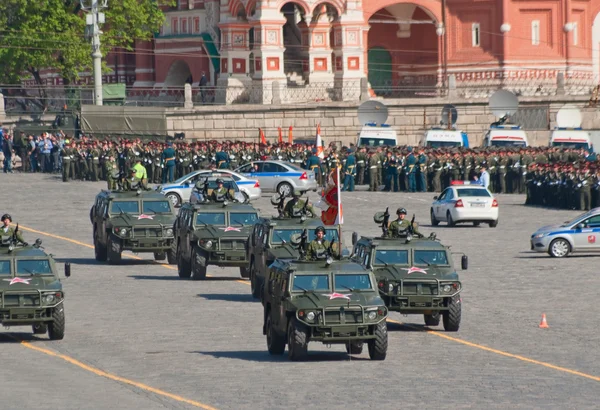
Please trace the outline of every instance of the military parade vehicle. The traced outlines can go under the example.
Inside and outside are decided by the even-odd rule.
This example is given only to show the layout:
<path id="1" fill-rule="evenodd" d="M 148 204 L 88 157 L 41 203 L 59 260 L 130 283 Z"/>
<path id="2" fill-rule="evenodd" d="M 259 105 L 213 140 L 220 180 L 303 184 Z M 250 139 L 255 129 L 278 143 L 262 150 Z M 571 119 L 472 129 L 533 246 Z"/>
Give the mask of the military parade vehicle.
<path id="1" fill-rule="evenodd" d="M 251 235 L 248 249 L 250 264 L 251 295 L 260 299 L 268 266 L 277 259 L 297 259 L 299 255 L 297 247 L 290 245 L 291 237 L 296 234 L 301 234 L 304 229 L 308 229 L 308 242 L 315 238 L 314 229 L 323 224 L 319 218 L 311 218 L 305 208 L 309 205 L 308 198 L 304 203 L 304 207 L 299 209 L 292 218 L 285 216 L 283 209 L 284 195 L 275 194 L 271 199 L 271 203 L 277 207 L 278 216 L 271 218 L 259 218 L 254 227 Z M 339 242 L 339 225 L 325 227 L 325 240 Z"/>
<path id="2" fill-rule="evenodd" d="M 452 254 L 449 247 L 442 245 L 433 232 L 429 237 L 414 234 L 414 218 L 407 230 L 396 237 L 389 237 L 388 232 L 389 211 L 375 213 L 374 221 L 382 227 L 383 235 L 379 237 L 365 237 L 355 240 L 352 259 L 367 269 L 373 270 L 380 294 L 389 310 L 407 314 L 423 314 L 426 326 L 437 326 L 442 318 L 445 331 L 458 331 L 461 319 L 461 297 L 462 285 L 453 263 Z M 462 269 L 468 269 L 468 258 L 463 253 L 461 261 Z"/>
<path id="3" fill-rule="evenodd" d="M 98 194 L 90 211 L 90 218 L 93 228 L 93 236 L 96 261 L 107 261 L 111 264 L 117 264 L 121 262 L 122 252 L 128 250 L 137 253 L 153 253 L 155 260 L 160 261 L 167 259 L 169 264 L 176 264 L 173 226 L 176 216 L 172 203 L 160 193 L 141 188 L 133 189 L 103 190 Z"/>
<path id="4" fill-rule="evenodd" d="M 344 344 L 349 354 L 362 354 L 363 343 L 367 342 L 369 355 L 372 360 L 385 360 L 388 342 L 386 318 L 388 311 L 376 288 L 377 283 L 373 274 L 362 266 L 347 259 L 336 260 L 332 257 L 331 246 L 324 259 L 307 260 L 306 251 L 307 229 L 300 235 L 294 234 L 290 242 L 298 246 L 299 258 L 295 260 L 275 260 L 269 267 L 264 293 L 264 318 L 263 333 L 266 337 L 268 350 L 271 355 L 282 355 L 288 345 L 288 356 L 292 361 L 306 359 L 308 343 L 312 341 L 328 344 Z"/>
<path id="5" fill-rule="evenodd" d="M 238 195 L 239 191 L 235 189 L 235 181 L 230 177 L 216 177 L 212 176 L 197 182 L 190 203 L 186 203 L 180 209 L 174 227 L 177 254 L 176 255 L 179 277 L 194 280 L 205 280 L 207 272 L 207 267 L 211 265 L 223 267 L 239 267 L 241 276 L 245 278 L 249 278 L 248 240 L 254 224 L 258 219 L 258 214 L 255 208 Z M 217 187 L 214 183 L 220 179 L 227 193 L 221 197 L 216 197 Z"/>
<path id="6" fill-rule="evenodd" d="M 56 263 L 52 255 L 45 252 L 40 239 L 32 246 L 18 242 L 14 237 L 0 244 L 0 322 L 4 327 L 21 326 L 31 326 L 34 334 L 48 334 L 50 340 L 60 340 L 64 338 L 65 330 L 64 292 L 59 277 Z M 71 267 L 69 263 L 65 263 L 64 276 L 69 277 L 71 273 Z"/>

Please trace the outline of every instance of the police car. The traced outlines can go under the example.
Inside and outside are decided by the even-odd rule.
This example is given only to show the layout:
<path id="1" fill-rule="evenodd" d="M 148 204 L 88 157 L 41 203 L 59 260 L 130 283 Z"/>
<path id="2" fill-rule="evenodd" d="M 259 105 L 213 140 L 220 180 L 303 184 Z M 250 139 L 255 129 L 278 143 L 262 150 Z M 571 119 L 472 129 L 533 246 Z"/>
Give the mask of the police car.
<path id="1" fill-rule="evenodd" d="M 184 202 L 188 202 L 193 189 L 196 182 L 203 176 L 224 176 L 232 178 L 242 194 L 248 200 L 255 200 L 260 198 L 262 192 L 259 181 L 256 179 L 249 178 L 234 171 L 228 170 L 198 170 L 190 173 L 178 179 L 172 183 L 157 186 L 156 190 L 164 194 L 172 202 L 174 206 L 179 206 Z"/>
<path id="2" fill-rule="evenodd" d="M 431 206 L 430 214 L 431 218 L 431 224 L 436 227 L 441 221 L 446 222 L 448 226 L 453 226 L 458 223 L 464 223 L 469 222 L 476 226 L 483 222 L 489 224 L 490 227 L 496 227 L 498 223 L 499 211 L 498 202 L 493 196 L 488 189 L 476 182 L 466 181 L 452 181 L 451 186 L 447 187 L 439 196 L 434 196 L 434 201 Z"/>
<path id="3" fill-rule="evenodd" d="M 562 224 L 551 225 L 542 227 L 531 235 L 531 250 L 538 252 L 545 252 L 554 257 L 564 257 L 573 252 L 588 252 L 600 250 L 600 208 L 595 208 L 580 215 L 573 219 Z"/>
<path id="4" fill-rule="evenodd" d="M 311 190 L 316 191 L 317 187 L 317 183 L 313 172 L 309 172 L 295 165 L 285 161 L 273 160 L 267 160 L 265 161 L 254 161 L 238 168 L 234 170 L 240 174 L 260 181 L 261 189 L 270 192 L 276 192 L 282 195 L 291 196 L 292 192 L 296 190 L 303 192 Z"/>

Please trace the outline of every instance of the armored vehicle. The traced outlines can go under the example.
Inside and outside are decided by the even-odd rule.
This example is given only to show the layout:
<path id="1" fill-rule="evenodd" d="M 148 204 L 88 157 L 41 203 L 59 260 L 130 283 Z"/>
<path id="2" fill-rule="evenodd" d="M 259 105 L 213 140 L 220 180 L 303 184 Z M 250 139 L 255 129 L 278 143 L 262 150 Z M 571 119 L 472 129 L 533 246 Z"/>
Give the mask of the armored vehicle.
<path id="1" fill-rule="evenodd" d="M 59 278 L 56 264 L 51 254 L 46 254 L 41 245 L 42 241 L 38 239 L 33 246 L 25 246 L 13 240 L 0 244 L 0 322 L 4 327 L 21 326 L 32 326 L 33 334 L 43 334 L 47 332 L 50 340 L 60 340 L 64 338 L 65 330 L 64 292 Z M 64 276 L 69 277 L 71 273 L 71 267 L 69 263 L 65 263 Z"/>
<path id="2" fill-rule="evenodd" d="M 396 237 L 390 237 L 387 232 L 387 220 L 390 216 L 382 212 L 375 214 L 375 223 L 382 223 L 383 235 L 379 237 L 362 237 L 357 240 L 355 234 L 352 259 L 367 269 L 373 270 L 380 294 L 389 310 L 409 314 L 423 314 L 426 326 L 438 326 L 442 316 L 445 331 L 458 331 L 461 319 L 461 297 L 462 285 L 453 263 L 452 254 L 450 248 L 441 244 L 434 232 L 428 237 L 414 234 L 411 229 Z M 468 258 L 464 253 L 461 260 L 462 269 L 468 269 Z"/>
<path id="3" fill-rule="evenodd" d="M 296 260 L 275 260 L 269 267 L 264 293 L 264 318 L 263 333 L 266 337 L 268 350 L 271 355 L 282 355 L 288 345 L 288 355 L 291 360 L 301 360 L 307 357 L 307 347 L 309 342 L 316 341 L 326 344 L 345 344 L 348 354 L 361 354 L 363 349 L 363 343 L 367 342 L 370 359 L 375 360 L 384 360 L 387 353 L 387 328 L 386 319 L 388 310 L 376 289 L 377 284 L 374 275 L 362 266 L 349 260 L 334 260 L 329 254 L 325 260 L 306 260 L 304 247 L 306 243 L 304 238 L 299 245 L 300 257 Z M 305 229 L 302 238 L 308 237 Z M 298 243 L 293 237 L 292 242 Z"/>
<path id="4" fill-rule="evenodd" d="M 205 280 L 207 272 L 207 266 L 212 265 L 226 267 L 239 267 L 241 276 L 245 278 L 249 278 L 248 240 L 254 224 L 258 219 L 258 213 L 250 204 L 237 201 L 233 195 L 233 190 L 229 188 L 229 198 L 221 201 L 211 199 L 214 191 L 206 186 L 202 193 L 192 193 L 192 198 L 196 198 L 194 203 L 186 203 L 180 209 L 174 226 L 177 255 L 176 255 L 179 278 L 189 278 L 193 280 Z"/>
<path id="5" fill-rule="evenodd" d="M 117 264 L 121 262 L 122 252 L 128 250 L 136 253 L 153 252 L 155 260 L 160 261 L 167 259 L 169 264 L 176 264 L 173 226 L 176 216 L 172 203 L 160 193 L 141 189 L 135 190 L 103 190 L 98 194 L 90 211 L 90 218 L 93 228 L 93 237 L 96 260 Z"/>

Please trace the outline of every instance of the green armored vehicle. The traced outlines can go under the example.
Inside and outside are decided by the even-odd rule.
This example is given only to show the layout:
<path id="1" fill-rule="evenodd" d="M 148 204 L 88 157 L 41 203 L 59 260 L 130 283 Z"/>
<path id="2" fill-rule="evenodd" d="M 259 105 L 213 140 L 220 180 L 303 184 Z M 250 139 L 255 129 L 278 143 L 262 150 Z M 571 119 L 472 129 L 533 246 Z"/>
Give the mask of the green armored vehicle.
<path id="1" fill-rule="evenodd" d="M 12 240 L 0 245 L 0 322 L 4 327 L 21 326 L 32 326 L 33 334 L 43 334 L 47 332 L 50 340 L 60 340 L 64 338 L 65 330 L 64 292 L 58 274 L 57 267 L 52 255 L 45 253 L 41 245 L 42 241 L 38 239 L 33 246 L 25 246 Z M 65 262 L 65 276 L 69 277 L 71 273 L 70 264 Z"/>
<path id="2" fill-rule="evenodd" d="M 233 194 L 233 189 L 225 188 L 229 194 L 221 199 L 213 194 L 215 190 L 207 188 L 210 177 L 205 180 L 206 186 L 202 189 L 202 181 L 198 181 L 191 198 L 192 202 L 184 204 L 180 209 L 174 226 L 177 255 L 176 255 L 179 277 L 195 280 L 205 280 L 207 272 L 207 266 L 212 265 L 223 267 L 240 267 L 241 278 L 249 278 L 248 240 L 254 224 L 258 219 L 258 213 L 249 203 L 241 202 Z M 220 185 L 231 186 L 236 182 L 230 177 L 220 177 Z"/>
<path id="3" fill-rule="evenodd" d="M 376 278 L 379 292 L 389 310 L 407 314 L 423 314 L 426 326 L 438 326 L 442 316 L 445 331 L 458 331 L 461 319 L 461 297 L 462 285 L 453 263 L 452 254 L 449 247 L 442 245 L 433 232 L 429 237 L 415 235 L 411 228 L 393 237 L 388 234 L 387 229 L 389 213 L 375 213 L 375 223 L 382 223 L 383 235 L 379 237 L 362 237 L 355 241 L 352 259 L 366 268 L 372 270 Z M 461 260 L 462 269 L 468 269 L 468 258 L 464 253 Z"/>
<path id="4" fill-rule="evenodd" d="M 282 355 L 288 345 L 288 355 L 291 360 L 302 360 L 306 358 L 308 342 L 314 341 L 326 344 L 345 344 L 348 354 L 361 354 L 363 349 L 363 343 L 367 342 L 370 359 L 375 360 L 384 360 L 387 353 L 387 328 L 386 319 L 388 311 L 376 288 L 377 284 L 374 275 L 362 266 L 349 260 L 334 260 L 329 253 L 324 260 L 306 260 L 305 249 L 307 233 L 305 229 L 299 247 L 300 257 L 296 260 L 276 260 L 270 266 L 264 293 L 264 318 L 263 333 L 266 337 L 268 350 L 271 355 Z M 297 245 L 297 240 L 293 237 L 292 241 Z"/>
<path id="5" fill-rule="evenodd" d="M 135 190 L 103 190 L 98 194 L 90 211 L 90 218 L 93 228 L 93 237 L 96 260 L 117 264 L 121 262 L 123 251 L 128 250 L 137 253 L 154 253 L 155 260 L 160 261 L 167 259 L 169 264 L 176 264 L 173 226 L 176 216 L 172 203 L 160 193 L 141 189 Z"/>

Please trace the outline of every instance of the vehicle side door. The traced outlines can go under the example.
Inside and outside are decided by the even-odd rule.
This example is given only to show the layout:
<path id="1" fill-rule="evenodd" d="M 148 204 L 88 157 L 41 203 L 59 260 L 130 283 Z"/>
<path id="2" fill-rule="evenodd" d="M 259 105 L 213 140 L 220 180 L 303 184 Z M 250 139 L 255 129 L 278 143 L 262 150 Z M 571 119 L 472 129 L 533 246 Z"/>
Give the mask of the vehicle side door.
<path id="1" fill-rule="evenodd" d="M 269 162 L 261 163 L 262 167 L 258 175 L 260 175 L 260 183 L 263 188 L 263 180 L 264 182 L 264 189 L 271 191 L 274 190 L 278 180 L 275 176 L 277 175 L 277 169 L 276 164 Z"/>
<path id="2" fill-rule="evenodd" d="M 572 235 L 576 250 L 577 249 L 600 250 L 600 215 L 596 215 L 585 219 L 572 228 Z"/>
<path id="3" fill-rule="evenodd" d="M 442 202 L 441 201 L 440 212 L 440 217 L 444 219 L 442 220 L 447 220 L 447 213 L 452 210 L 451 209 L 454 205 L 455 200 L 456 196 L 453 189 L 449 187 L 445 190 L 447 191 L 445 196 Z"/>

